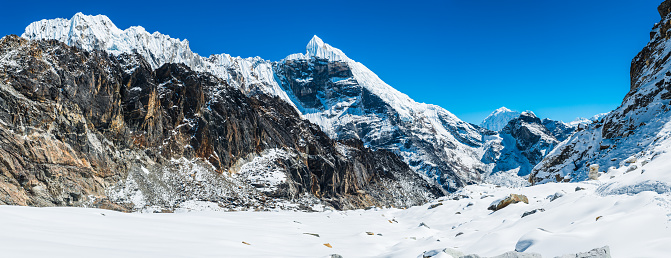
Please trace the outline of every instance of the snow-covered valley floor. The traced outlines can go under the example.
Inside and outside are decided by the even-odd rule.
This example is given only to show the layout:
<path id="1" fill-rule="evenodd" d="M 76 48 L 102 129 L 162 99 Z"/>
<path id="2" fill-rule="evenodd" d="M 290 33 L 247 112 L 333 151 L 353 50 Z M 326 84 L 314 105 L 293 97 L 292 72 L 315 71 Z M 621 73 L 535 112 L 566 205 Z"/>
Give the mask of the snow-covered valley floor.
<path id="1" fill-rule="evenodd" d="M 617 179 L 621 185 L 631 173 L 617 175 L 611 180 L 609 175 L 620 173 L 625 167 L 602 175 L 603 180 L 559 184 L 553 183 L 521 188 L 505 188 L 487 184 L 469 186 L 452 196 L 443 198 L 422 206 L 405 209 L 377 209 L 344 211 L 304 212 L 286 211 L 264 212 L 188 212 L 167 214 L 121 213 L 107 210 L 78 208 L 47 208 L 0 206 L 0 252 L 2 257 L 329 257 L 332 253 L 346 257 L 420 257 L 424 252 L 449 248 L 465 253 L 493 256 L 526 247 L 525 252 L 537 252 L 546 257 L 582 252 L 608 245 L 614 257 L 667 257 L 671 252 L 671 197 L 668 192 L 640 191 L 634 194 L 616 195 L 603 194 Z M 513 193 L 527 195 L 530 204 L 518 203 L 494 212 L 487 209 L 490 204 Z M 523 217 L 524 213 L 537 209 L 545 210 Z"/>

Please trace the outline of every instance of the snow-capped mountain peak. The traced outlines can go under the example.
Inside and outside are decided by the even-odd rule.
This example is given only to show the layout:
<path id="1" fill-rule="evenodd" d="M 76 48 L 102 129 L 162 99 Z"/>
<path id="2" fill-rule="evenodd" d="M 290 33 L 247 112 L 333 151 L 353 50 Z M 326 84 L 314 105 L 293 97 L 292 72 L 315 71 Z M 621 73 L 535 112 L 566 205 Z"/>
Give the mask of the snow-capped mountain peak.
<path id="1" fill-rule="evenodd" d="M 513 111 L 505 107 L 501 107 L 494 111 L 488 116 L 484 119 L 480 126 L 488 129 L 494 131 L 499 131 L 507 125 L 509 121 L 520 116 L 521 112 Z"/>
<path id="2" fill-rule="evenodd" d="M 331 61 L 345 61 L 349 59 L 342 51 L 327 44 L 322 41 L 318 36 L 314 35 L 308 44 L 306 48 L 307 54 L 315 57 L 328 59 Z"/>
<path id="3" fill-rule="evenodd" d="M 292 54 L 286 57 L 285 60 L 308 59 L 313 58 L 326 59 L 330 61 L 340 61 L 344 62 L 351 61 L 341 50 L 323 42 L 323 40 L 316 35 L 314 35 L 307 45 L 305 54 L 301 53 Z"/>

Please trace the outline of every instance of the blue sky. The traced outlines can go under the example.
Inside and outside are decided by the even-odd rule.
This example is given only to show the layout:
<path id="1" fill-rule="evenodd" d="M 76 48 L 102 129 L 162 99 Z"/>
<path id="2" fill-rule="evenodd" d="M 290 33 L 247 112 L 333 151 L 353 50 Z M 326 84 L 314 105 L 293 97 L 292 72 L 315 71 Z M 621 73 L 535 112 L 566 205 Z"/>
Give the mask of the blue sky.
<path id="1" fill-rule="evenodd" d="M 598 0 L 566 0 L 562 1 L 524 0 L 489 1 L 485 0 L 405 1 L 344 1 L 162 1 L 155 3 L 136 1 L 12 1 L 4 4 L 0 16 L 0 34 L 20 34 L 30 22 L 47 18 L 69 18 L 77 12 L 88 14 L 106 14 L 120 29 L 139 24 L 151 32 L 158 31 L 176 38 L 188 39 L 194 51 L 204 56 L 217 53 L 226 53 L 236 56 L 258 56 L 271 60 L 278 60 L 292 53 L 302 52 L 312 36 L 316 34 L 326 42 L 342 50 L 350 57 L 366 65 L 388 83 L 417 101 L 442 106 L 467 122 L 478 123 L 492 111 L 501 106 L 520 111 L 532 109 L 538 116 L 569 121 L 579 116 L 586 117 L 616 108 L 629 89 L 629 68 L 631 60 L 648 42 L 650 28 L 660 19 L 656 9 L 661 0 L 612 1 Z"/>

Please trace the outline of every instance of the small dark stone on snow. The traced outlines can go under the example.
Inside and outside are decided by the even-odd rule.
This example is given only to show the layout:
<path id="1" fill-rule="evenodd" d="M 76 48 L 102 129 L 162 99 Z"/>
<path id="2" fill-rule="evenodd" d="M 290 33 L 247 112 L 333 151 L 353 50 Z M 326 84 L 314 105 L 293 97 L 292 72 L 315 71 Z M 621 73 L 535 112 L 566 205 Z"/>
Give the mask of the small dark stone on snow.
<path id="1" fill-rule="evenodd" d="M 529 211 L 523 213 L 522 218 L 529 215 L 535 214 L 537 212 L 544 212 L 545 210 L 541 208 L 540 209 L 536 209 Z"/>
<path id="2" fill-rule="evenodd" d="M 432 209 L 437 207 L 443 205 L 442 203 L 439 203 L 431 205 L 428 209 Z"/>

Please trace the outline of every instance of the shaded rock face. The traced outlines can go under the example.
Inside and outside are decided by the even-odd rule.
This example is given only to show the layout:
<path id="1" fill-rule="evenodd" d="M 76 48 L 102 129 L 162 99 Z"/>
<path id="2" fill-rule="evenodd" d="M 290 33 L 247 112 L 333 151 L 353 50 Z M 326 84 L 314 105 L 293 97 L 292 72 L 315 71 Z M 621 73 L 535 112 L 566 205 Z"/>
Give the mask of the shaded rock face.
<path id="1" fill-rule="evenodd" d="M 332 140 L 315 125 L 300 118 L 294 108 L 279 99 L 260 94 L 250 98 L 210 74 L 194 72 L 184 65 L 166 64 L 155 70 L 139 55 L 124 54 L 113 56 L 101 51 L 83 51 L 56 41 L 30 41 L 13 36 L 5 36 L 0 43 L 0 195 L 0 204 L 47 206 L 88 206 L 126 210 L 136 210 L 152 207 L 156 210 L 173 210 L 190 201 L 212 202 L 223 208 L 261 208 L 274 207 L 272 197 L 287 200 L 308 199 L 342 209 L 372 206 L 405 206 L 419 204 L 441 193 L 438 189 L 430 187 L 397 156 L 387 151 L 371 151 L 356 141 L 337 142 Z M 251 160 L 263 157 L 259 166 L 273 167 L 279 178 L 272 186 L 255 184 L 261 181 L 245 173 L 259 169 L 250 165 Z"/>
<path id="2" fill-rule="evenodd" d="M 317 124 L 331 137 L 338 140 L 355 139 L 361 140 L 368 147 L 380 150 L 388 150 L 397 154 L 412 168 L 420 174 L 428 177 L 430 182 L 442 187 L 446 191 L 453 191 L 463 186 L 481 181 L 480 175 L 486 172 L 488 168 L 484 164 L 475 162 L 464 162 L 464 158 L 478 157 L 477 149 L 484 145 L 483 134 L 487 135 L 496 133 L 463 122 L 447 112 L 436 107 L 423 113 L 413 113 L 412 119 L 403 119 L 396 110 L 377 95 L 372 93 L 357 80 L 353 73 L 349 63 L 312 57 L 304 59 L 289 59 L 275 63 L 274 69 L 284 90 L 290 95 L 293 102 L 306 118 Z M 445 132 L 437 132 L 432 119 L 436 119 Z M 470 167 L 464 163 L 476 163 Z M 443 135 L 450 135 L 449 139 Z M 430 118 L 426 115 L 436 116 Z"/>
<path id="3" fill-rule="evenodd" d="M 553 181 L 584 180 L 588 179 L 589 166 L 595 164 L 604 168 L 613 167 L 619 167 L 622 160 L 644 152 L 652 152 L 653 143 L 663 139 L 666 134 L 660 133 L 671 118 L 669 111 L 669 100 L 671 100 L 671 74 L 669 60 L 671 56 L 671 49 L 668 45 L 671 37 L 671 18 L 669 14 L 670 1 L 664 1 L 658 9 L 662 19 L 652 29 L 650 42 L 633 58 L 630 71 L 631 81 L 630 90 L 624 98 L 621 105 L 601 119 L 580 129 L 534 168 L 530 181 L 537 183 Z"/>
<path id="4" fill-rule="evenodd" d="M 572 126 L 569 125 L 560 121 L 551 120 L 551 119 L 546 118 L 541 121 L 541 122 L 545 127 L 551 134 L 553 136 L 557 139 L 557 141 L 561 142 L 567 139 L 576 129 L 576 127 Z"/>

